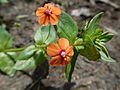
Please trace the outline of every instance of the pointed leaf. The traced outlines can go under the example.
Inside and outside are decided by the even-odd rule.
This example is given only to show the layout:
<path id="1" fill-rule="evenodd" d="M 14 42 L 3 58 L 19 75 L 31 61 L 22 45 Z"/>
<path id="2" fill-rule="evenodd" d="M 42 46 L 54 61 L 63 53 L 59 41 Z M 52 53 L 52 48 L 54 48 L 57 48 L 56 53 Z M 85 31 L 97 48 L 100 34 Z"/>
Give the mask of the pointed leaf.
<path id="1" fill-rule="evenodd" d="M 64 37 L 68 39 L 69 40 L 71 44 L 73 44 L 77 36 L 78 32 L 78 28 L 76 22 L 72 19 L 73 18 L 66 13 L 64 12 L 63 11 L 60 17 L 60 20 L 57 26 L 58 32 L 60 37 Z"/>
<path id="2" fill-rule="evenodd" d="M 102 42 L 106 42 L 112 39 L 113 35 L 114 34 L 107 32 L 106 32 L 102 33 L 102 34 L 99 38 L 100 41 Z"/>
<path id="3" fill-rule="evenodd" d="M 99 42 L 99 44 L 98 42 L 96 47 L 98 48 L 98 49 L 100 53 L 101 59 L 101 60 L 109 62 L 114 62 L 116 61 L 112 59 L 109 54 L 107 50 L 104 45 L 101 45 L 103 44 Z"/>
<path id="4" fill-rule="evenodd" d="M 13 52 L 8 52 L 7 54 L 4 53 L 0 53 L 0 70 L 9 75 L 10 76 L 14 76 L 14 75 L 16 71 L 13 67 L 14 63 L 8 55 L 6 55 L 8 54 L 14 58 L 15 58 L 16 54 Z"/>
<path id="5" fill-rule="evenodd" d="M 39 45 L 45 44 L 49 44 L 50 42 L 54 41 L 55 37 L 55 34 L 54 27 L 50 25 L 46 26 L 39 27 L 39 28 L 36 33 L 34 38 L 36 43 Z"/>
<path id="6" fill-rule="evenodd" d="M 101 56 L 101 60 L 108 62 L 115 62 L 115 60 L 111 58 L 111 57 L 106 55 L 105 52 L 101 51 L 99 51 Z"/>
<path id="7" fill-rule="evenodd" d="M 104 12 L 102 12 L 98 13 L 95 17 L 94 15 L 93 19 L 90 19 L 92 20 L 88 23 L 87 30 L 85 31 L 85 35 L 89 35 L 90 36 L 95 33 L 96 30 L 99 26 L 99 22 L 103 13 Z"/>
<path id="8" fill-rule="evenodd" d="M 35 67 L 35 60 L 32 58 L 31 58 L 27 60 L 18 60 L 14 66 L 13 68 L 16 70 L 23 70 L 34 69 Z"/>
<path id="9" fill-rule="evenodd" d="M 84 39 L 84 44 L 83 42 L 84 49 L 79 50 L 80 54 L 86 57 L 90 60 L 98 60 L 100 57 L 100 55 L 97 49 L 92 41 L 89 36 L 86 36 Z"/>
<path id="10" fill-rule="evenodd" d="M 32 45 L 28 47 L 23 51 L 22 51 L 18 57 L 17 56 L 16 60 L 26 60 L 32 57 L 32 56 L 37 50 L 37 48 L 33 45 Z"/>
<path id="11" fill-rule="evenodd" d="M 5 49 L 11 48 L 12 46 L 12 41 L 13 43 L 12 39 L 12 36 L 5 30 L 5 26 L 3 25 L 1 25 L 0 28 L 0 51 L 4 50 Z"/>

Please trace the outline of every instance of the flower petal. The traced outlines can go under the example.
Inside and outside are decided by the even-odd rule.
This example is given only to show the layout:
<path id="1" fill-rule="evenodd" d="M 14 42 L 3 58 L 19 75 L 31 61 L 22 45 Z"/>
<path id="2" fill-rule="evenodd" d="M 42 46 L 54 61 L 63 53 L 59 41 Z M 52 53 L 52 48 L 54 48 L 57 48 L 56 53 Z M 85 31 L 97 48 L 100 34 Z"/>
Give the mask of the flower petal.
<path id="1" fill-rule="evenodd" d="M 43 15 L 46 10 L 47 9 L 43 7 L 39 7 L 36 11 L 36 16 L 42 17 L 41 16 Z"/>
<path id="2" fill-rule="evenodd" d="M 48 45 L 50 46 L 47 47 L 47 52 L 49 56 L 55 56 L 59 54 L 61 50 L 58 45 L 59 44 L 52 43 Z"/>
<path id="3" fill-rule="evenodd" d="M 70 63 L 71 59 L 70 61 L 70 57 L 66 56 L 62 62 L 62 65 L 66 65 Z"/>
<path id="4" fill-rule="evenodd" d="M 61 11 L 59 7 L 54 5 L 55 4 L 48 3 L 47 5 L 46 3 L 44 7 L 47 9 L 50 9 L 51 10 L 53 14 L 58 15 L 62 14 L 61 13 Z"/>
<path id="5" fill-rule="evenodd" d="M 62 38 L 58 40 L 58 44 L 59 46 L 62 50 L 66 50 L 69 45 L 69 41 L 67 39 L 63 38 Z"/>
<path id="6" fill-rule="evenodd" d="M 42 15 L 39 19 L 38 21 L 40 25 L 41 23 L 41 25 L 44 24 L 46 17 L 46 15 Z"/>
<path id="7" fill-rule="evenodd" d="M 56 6 L 53 6 L 55 7 L 51 8 L 52 13 L 56 15 L 60 15 L 61 14 L 61 10 Z"/>
<path id="8" fill-rule="evenodd" d="M 59 55 L 54 57 L 50 60 L 50 65 L 55 66 L 61 66 L 62 59 Z"/>
<path id="9" fill-rule="evenodd" d="M 50 3 L 48 3 L 43 6 L 47 9 L 50 9 L 54 7 L 54 5 Z"/>
<path id="10" fill-rule="evenodd" d="M 39 20 L 38 19 L 39 24 L 44 25 L 48 25 L 49 21 L 49 17 L 45 15 L 41 16 Z"/>
<path id="11" fill-rule="evenodd" d="M 59 17 L 54 14 L 51 14 L 50 17 L 50 22 L 52 25 L 56 25 L 59 21 Z"/>
<path id="12" fill-rule="evenodd" d="M 66 52 L 68 56 L 73 56 L 74 55 L 73 46 L 69 46 L 68 48 L 67 46 Z"/>
<path id="13" fill-rule="evenodd" d="M 49 21 L 49 17 L 47 15 L 45 21 L 43 25 L 46 25 L 44 26 L 48 25 Z"/>

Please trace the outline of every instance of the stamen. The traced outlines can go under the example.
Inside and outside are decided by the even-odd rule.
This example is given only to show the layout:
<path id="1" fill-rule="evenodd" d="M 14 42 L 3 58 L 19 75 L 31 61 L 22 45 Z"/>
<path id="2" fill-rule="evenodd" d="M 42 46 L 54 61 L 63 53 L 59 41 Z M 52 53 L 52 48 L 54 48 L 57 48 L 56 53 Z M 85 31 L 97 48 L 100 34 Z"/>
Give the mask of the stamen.
<path id="1" fill-rule="evenodd" d="M 64 51 L 62 51 L 60 55 L 63 57 L 67 56 L 66 55 L 66 52 Z"/>

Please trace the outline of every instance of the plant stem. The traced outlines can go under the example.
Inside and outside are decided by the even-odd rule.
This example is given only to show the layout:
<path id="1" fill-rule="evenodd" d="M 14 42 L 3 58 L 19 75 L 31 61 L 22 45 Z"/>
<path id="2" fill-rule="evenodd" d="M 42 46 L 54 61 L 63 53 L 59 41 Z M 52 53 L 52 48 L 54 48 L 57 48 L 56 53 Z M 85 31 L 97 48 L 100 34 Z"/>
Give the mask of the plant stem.
<path id="1" fill-rule="evenodd" d="M 20 48 L 8 49 L 1 51 L 0 52 L 17 52 L 22 51 L 26 48 L 24 47 L 22 48 Z"/>
<path id="2" fill-rule="evenodd" d="M 21 73 L 31 78 L 32 80 L 32 76 L 27 72 L 23 70 L 20 70 Z"/>
<path id="3" fill-rule="evenodd" d="M 67 65 L 66 70 L 66 77 L 68 80 L 68 82 L 71 82 L 71 80 L 74 69 L 77 58 L 79 54 L 75 48 L 74 53 L 75 51 L 74 55 L 71 60 L 71 63 Z"/>
<path id="4" fill-rule="evenodd" d="M 57 27 L 58 26 L 54 25 L 55 32 L 56 34 L 56 38 L 60 37 L 59 36 L 59 34 L 57 32 Z"/>

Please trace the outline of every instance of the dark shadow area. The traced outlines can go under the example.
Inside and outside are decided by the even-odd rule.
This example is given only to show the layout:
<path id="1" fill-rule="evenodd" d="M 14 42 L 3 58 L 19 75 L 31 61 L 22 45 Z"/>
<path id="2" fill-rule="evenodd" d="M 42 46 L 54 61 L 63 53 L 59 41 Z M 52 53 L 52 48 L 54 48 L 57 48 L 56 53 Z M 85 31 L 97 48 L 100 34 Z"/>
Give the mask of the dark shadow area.
<path id="1" fill-rule="evenodd" d="M 28 85 L 24 90 L 69 90 L 76 84 L 74 83 L 70 83 L 66 82 L 64 85 L 59 87 L 47 86 L 44 85 L 41 80 L 45 78 L 46 78 L 46 77 L 48 74 L 49 69 L 49 65 L 47 60 L 46 60 L 40 65 L 39 65 L 33 73 L 32 76 L 33 82 Z"/>
<path id="2" fill-rule="evenodd" d="M 62 86 L 58 87 L 50 86 L 44 86 L 46 85 L 42 84 L 41 79 L 39 82 L 35 83 L 36 84 L 32 83 L 25 88 L 24 90 L 71 90 L 71 88 L 75 85 L 74 81 L 73 83 L 69 83 L 67 82 Z M 32 85 L 34 84 L 34 86 Z"/>

